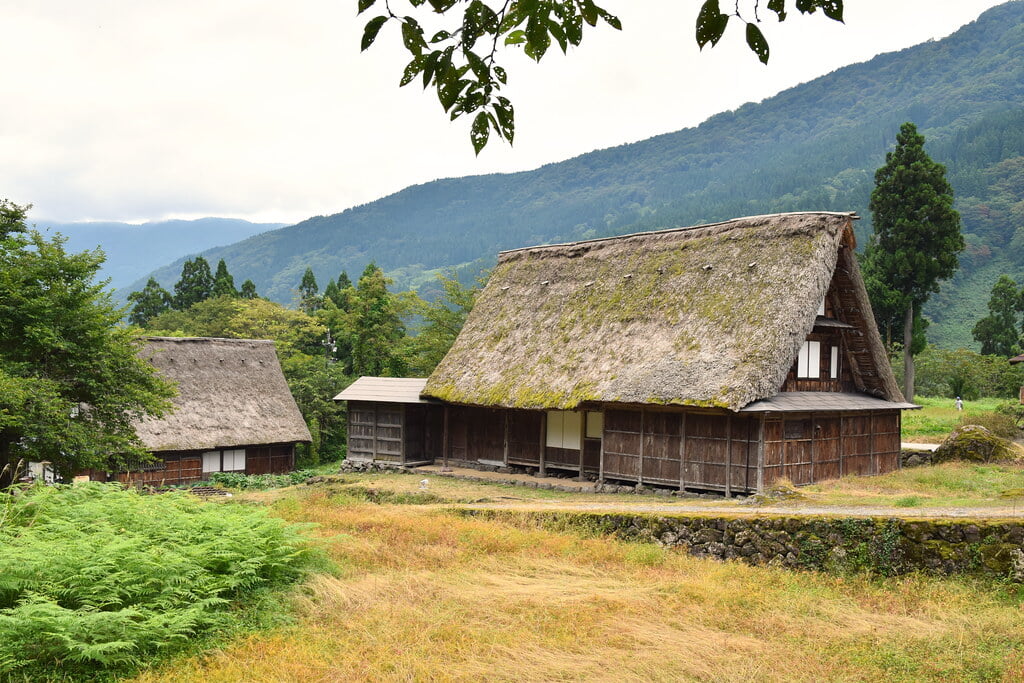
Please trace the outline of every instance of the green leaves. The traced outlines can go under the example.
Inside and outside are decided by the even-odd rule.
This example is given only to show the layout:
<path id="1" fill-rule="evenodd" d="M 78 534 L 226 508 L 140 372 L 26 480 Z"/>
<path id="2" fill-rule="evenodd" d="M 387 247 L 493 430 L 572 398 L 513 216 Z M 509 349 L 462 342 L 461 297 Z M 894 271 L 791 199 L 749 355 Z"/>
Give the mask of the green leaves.
<path id="1" fill-rule="evenodd" d="M 757 25 L 752 23 L 748 23 L 746 29 L 746 40 L 749 47 L 758 57 L 763 64 L 767 64 L 769 57 L 769 45 Z"/>
<path id="2" fill-rule="evenodd" d="M 697 17 L 696 30 L 696 41 L 701 49 L 709 43 L 714 47 L 721 38 L 728 24 L 729 16 L 720 12 L 718 0 L 706 0 Z"/>
<path id="3" fill-rule="evenodd" d="M 424 88 L 434 87 L 439 103 L 452 120 L 471 115 L 470 140 L 477 154 L 486 146 L 492 132 L 511 144 L 514 132 L 513 109 L 499 98 L 500 89 L 507 84 L 507 73 L 497 62 L 499 47 L 519 47 L 530 59 L 539 62 L 555 44 L 563 53 L 582 44 L 586 27 L 595 28 L 601 23 L 621 31 L 621 20 L 591 0 L 508 0 L 504 2 L 481 0 L 404 0 L 410 11 L 403 16 L 394 9 L 402 0 L 392 0 L 384 5 L 386 13 L 372 18 L 365 25 L 360 48 L 365 50 L 374 43 L 383 25 L 390 21 L 399 22 L 402 45 L 412 58 L 404 68 L 399 83 L 404 87 L 421 75 Z M 744 24 L 747 44 L 761 62 L 767 64 L 770 52 L 768 42 L 759 25 L 758 4 L 754 4 L 753 17 L 744 16 L 739 5 L 728 4 L 729 13 L 723 12 L 719 0 L 704 0 L 697 17 L 695 36 L 699 47 L 718 45 L 733 16 Z M 796 9 L 806 15 L 820 10 L 829 18 L 842 22 L 843 0 L 795 0 Z M 768 0 L 767 9 L 781 21 L 785 20 L 787 0 Z M 435 28 L 428 42 L 420 22 L 445 23 Z M 357 0 L 358 13 L 362 13 L 376 5 L 376 0 Z"/>
<path id="4" fill-rule="evenodd" d="M 375 42 L 383 26 L 390 21 L 399 22 L 402 45 L 411 56 L 402 73 L 399 83 L 403 87 L 420 77 L 424 88 L 433 87 L 440 104 L 453 120 L 471 114 L 470 140 L 477 155 L 485 147 L 493 132 L 510 143 L 514 140 L 514 111 L 511 102 L 499 93 L 508 81 L 508 73 L 496 60 L 498 46 L 518 46 L 533 60 L 540 61 L 554 43 L 564 52 L 582 43 L 585 25 L 593 27 L 602 22 L 616 29 L 622 28 L 619 19 L 590 0 L 511 0 L 498 10 L 484 0 L 405 0 L 413 10 L 429 4 L 430 15 L 444 17 L 458 7 L 464 8 L 456 20 L 434 31 L 428 42 L 419 20 L 412 15 L 400 16 L 392 12 L 394 2 L 387 6 L 387 14 L 373 17 L 364 26 L 361 49 L 366 50 Z M 361 13 L 375 5 L 375 0 L 357 0 L 357 9 Z"/>

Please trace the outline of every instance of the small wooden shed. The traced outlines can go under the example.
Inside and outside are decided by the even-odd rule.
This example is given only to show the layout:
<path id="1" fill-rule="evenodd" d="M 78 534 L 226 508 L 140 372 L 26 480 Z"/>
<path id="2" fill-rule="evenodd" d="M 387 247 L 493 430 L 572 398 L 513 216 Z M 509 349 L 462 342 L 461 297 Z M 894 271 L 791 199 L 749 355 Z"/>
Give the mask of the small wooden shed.
<path id="1" fill-rule="evenodd" d="M 333 399 L 348 402 L 348 459 L 359 461 L 376 461 L 411 466 L 431 463 L 442 444 L 443 414 L 440 401 L 420 397 L 426 381 L 422 378 L 361 377 Z"/>

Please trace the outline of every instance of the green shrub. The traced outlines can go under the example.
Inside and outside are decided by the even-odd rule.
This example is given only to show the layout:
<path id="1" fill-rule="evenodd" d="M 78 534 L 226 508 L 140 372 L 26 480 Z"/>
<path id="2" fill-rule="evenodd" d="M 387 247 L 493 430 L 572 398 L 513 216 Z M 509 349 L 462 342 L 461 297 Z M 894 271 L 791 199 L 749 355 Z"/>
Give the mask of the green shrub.
<path id="1" fill-rule="evenodd" d="M 63 487 L 34 487 L 6 499 L 6 523 L 0 529 L 0 678 L 86 677 L 129 670 L 179 649 L 194 638 L 238 619 L 231 604 L 259 589 L 297 580 L 310 560 L 310 552 L 297 527 L 267 515 L 264 509 L 243 505 L 206 503 L 181 493 L 145 495 L 113 485 L 92 483 Z"/>
<path id="2" fill-rule="evenodd" d="M 1011 415 L 998 410 L 994 412 L 986 412 L 970 415 L 966 415 L 960 419 L 960 425 L 976 425 L 984 427 L 989 430 L 992 434 L 1005 439 L 1016 439 L 1020 434 L 1020 429 Z"/>
<path id="3" fill-rule="evenodd" d="M 248 475 L 236 472 L 215 472 L 210 474 L 209 483 L 218 484 L 227 488 L 242 490 L 264 490 L 294 485 L 303 482 L 316 474 L 311 470 L 297 470 L 292 472 L 281 474 Z"/>

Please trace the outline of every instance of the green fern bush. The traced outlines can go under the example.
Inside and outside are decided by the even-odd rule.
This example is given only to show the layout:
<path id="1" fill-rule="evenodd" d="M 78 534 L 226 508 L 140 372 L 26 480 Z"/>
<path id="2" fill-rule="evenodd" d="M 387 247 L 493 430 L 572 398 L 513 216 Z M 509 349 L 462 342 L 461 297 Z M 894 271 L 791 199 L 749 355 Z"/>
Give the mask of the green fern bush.
<path id="1" fill-rule="evenodd" d="M 236 472 L 214 472 L 209 475 L 209 483 L 218 484 L 226 488 L 242 490 L 264 490 L 294 485 L 303 482 L 316 474 L 314 470 L 299 470 L 281 474 L 247 474 Z"/>
<path id="2" fill-rule="evenodd" d="M 182 648 L 197 636 L 230 624 L 236 617 L 231 605 L 257 590 L 296 581 L 310 561 L 310 551 L 298 527 L 267 515 L 265 510 L 251 506 L 205 503 L 182 493 L 144 495 L 112 485 L 93 483 L 62 487 L 37 486 L 11 496 L 0 492 L 6 516 L 0 530 L 0 680 L 11 678 L 89 677 L 133 668 Z"/>

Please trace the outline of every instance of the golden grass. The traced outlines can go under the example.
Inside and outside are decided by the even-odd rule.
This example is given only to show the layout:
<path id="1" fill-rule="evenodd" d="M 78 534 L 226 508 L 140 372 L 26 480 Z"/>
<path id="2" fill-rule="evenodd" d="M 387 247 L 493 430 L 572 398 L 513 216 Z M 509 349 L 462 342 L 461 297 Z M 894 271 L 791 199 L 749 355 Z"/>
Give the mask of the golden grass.
<path id="1" fill-rule="evenodd" d="M 1006 494 L 1024 489 L 1024 464 L 976 464 L 960 462 L 950 462 L 939 465 L 909 468 L 883 475 L 864 477 L 850 476 L 800 488 L 809 503 L 846 506 L 867 505 L 918 507 L 995 507 L 1012 508 L 1015 504 L 1024 514 L 1024 498 L 1009 498 Z"/>
<path id="2" fill-rule="evenodd" d="M 409 506 L 337 505 L 327 493 L 298 490 L 275 506 L 288 519 L 317 522 L 317 535 L 339 568 L 335 574 L 314 576 L 293 596 L 297 618 L 294 625 L 244 637 L 204 657 L 194 657 L 139 677 L 143 681 L 678 681 L 682 680 L 755 681 L 1014 680 L 1024 670 L 1021 596 L 1011 587 L 913 577 L 881 581 L 860 577 L 836 577 L 700 560 L 653 546 L 571 535 L 450 515 L 441 510 Z"/>

